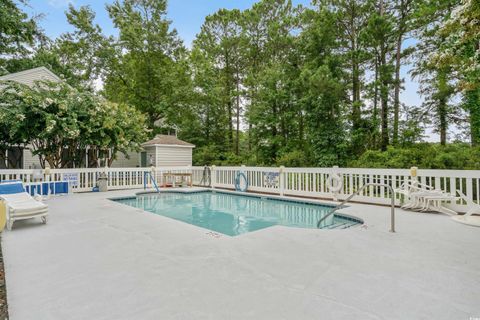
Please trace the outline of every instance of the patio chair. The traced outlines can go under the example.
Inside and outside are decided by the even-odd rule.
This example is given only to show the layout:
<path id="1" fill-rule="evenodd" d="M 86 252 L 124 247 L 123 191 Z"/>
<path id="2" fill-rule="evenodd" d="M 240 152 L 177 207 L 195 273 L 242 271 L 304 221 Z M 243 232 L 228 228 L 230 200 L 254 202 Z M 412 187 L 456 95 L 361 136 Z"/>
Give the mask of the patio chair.
<path id="1" fill-rule="evenodd" d="M 440 191 L 440 189 L 438 193 L 432 193 L 428 195 L 423 196 L 422 199 L 423 203 L 423 207 L 418 211 L 429 212 L 438 212 L 454 216 L 458 213 L 450 209 L 443 205 L 443 202 L 457 201 L 458 198 L 450 194 Z"/>
<path id="2" fill-rule="evenodd" d="M 412 179 L 407 179 L 401 184 L 399 188 L 393 190 L 398 194 L 403 195 L 407 200 L 401 207 L 404 209 L 412 209 L 410 210 L 420 209 L 424 207 L 423 196 L 429 195 L 433 192 L 438 193 L 432 187 L 421 183 L 416 180 Z"/>
<path id="3" fill-rule="evenodd" d="M 7 216 L 7 229 L 10 231 L 15 221 L 40 217 L 43 223 L 47 224 L 48 209 L 48 205 L 34 199 L 31 195 L 26 192 L 22 182 L 17 180 L 13 180 L 9 181 L 4 181 L 0 183 L 0 199 L 2 199 L 6 202 Z"/>
<path id="4" fill-rule="evenodd" d="M 480 205 L 476 203 L 465 195 L 464 193 L 459 190 L 457 190 L 457 192 L 460 196 L 466 203 L 468 208 L 467 212 L 463 215 L 452 216 L 452 220 L 453 220 L 457 222 L 469 225 L 474 226 L 480 227 L 480 214 Z"/>
<path id="5" fill-rule="evenodd" d="M 404 195 L 406 199 L 407 198 L 410 198 L 412 193 L 422 191 L 432 191 L 434 187 L 428 186 L 430 185 L 423 184 L 413 179 L 407 179 L 401 184 L 399 188 L 394 189 L 395 193 L 397 194 Z"/>
<path id="6" fill-rule="evenodd" d="M 439 212 L 450 215 L 456 215 L 456 212 L 444 206 L 442 202 L 451 201 L 455 201 L 459 199 L 438 189 L 435 189 L 428 185 L 420 183 L 416 180 L 408 179 L 394 192 L 404 195 L 409 200 L 401 208 L 404 209 L 425 212 Z"/>

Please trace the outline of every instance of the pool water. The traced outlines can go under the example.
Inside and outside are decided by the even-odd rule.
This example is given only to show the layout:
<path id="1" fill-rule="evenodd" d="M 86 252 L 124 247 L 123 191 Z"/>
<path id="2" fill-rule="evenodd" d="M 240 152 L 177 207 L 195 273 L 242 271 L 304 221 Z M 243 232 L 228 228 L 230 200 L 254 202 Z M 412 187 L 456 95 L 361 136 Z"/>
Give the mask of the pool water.
<path id="1" fill-rule="evenodd" d="M 283 200 L 279 200 L 263 197 L 242 195 L 208 191 L 191 193 L 162 192 L 158 194 L 148 194 L 130 198 L 114 199 L 114 201 L 160 215 L 178 220 L 223 234 L 234 236 L 278 225 L 303 228 L 316 228 L 317 221 L 326 214 L 333 207 L 329 206 Z M 322 223 L 322 228 L 346 228 L 360 223 L 354 219 L 340 216 L 335 214 L 331 216 Z"/>

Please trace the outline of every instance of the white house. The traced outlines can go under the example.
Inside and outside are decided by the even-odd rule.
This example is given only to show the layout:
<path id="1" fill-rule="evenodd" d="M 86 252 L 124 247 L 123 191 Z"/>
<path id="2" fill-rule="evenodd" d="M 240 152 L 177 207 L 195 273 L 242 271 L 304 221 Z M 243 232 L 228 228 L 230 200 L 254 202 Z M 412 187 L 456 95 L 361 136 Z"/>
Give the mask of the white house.
<path id="1" fill-rule="evenodd" d="M 37 157 L 32 155 L 32 154 L 28 145 L 27 148 L 13 147 L 8 149 L 5 154 L 0 154 L 0 169 L 11 168 L 18 168 L 16 169 L 24 168 L 26 169 L 36 167 L 40 167 L 40 163 Z M 45 67 L 40 67 L 0 76 L 0 81 L 14 81 L 25 85 L 32 86 L 34 85 L 36 81 L 44 81 L 61 82 L 63 80 Z"/>
<path id="2" fill-rule="evenodd" d="M 0 81 L 13 81 L 18 82 L 25 85 L 32 86 L 34 85 L 36 81 L 46 81 L 59 82 L 64 81 L 56 75 L 45 67 L 40 67 L 13 73 L 7 74 L 0 77 Z"/>
<path id="3" fill-rule="evenodd" d="M 157 135 L 153 139 L 142 144 L 144 150 L 140 154 L 140 162 L 141 166 L 171 167 L 172 166 L 187 166 L 192 165 L 192 153 L 194 145 L 179 139 L 175 136 L 167 135 Z"/>
<path id="4" fill-rule="evenodd" d="M 133 151 L 128 154 L 128 157 L 121 153 L 117 154 L 117 159 L 112 163 L 112 167 L 144 167 L 152 165 L 157 166 L 184 166 L 192 164 L 192 153 L 193 145 L 178 139 L 174 136 L 163 135 L 159 135 L 143 144 L 144 151 L 139 153 Z M 21 169 L 40 168 L 41 166 L 38 157 L 33 155 L 28 145 L 26 148 L 18 147 L 13 147 L 7 150 L 5 154 L 0 153 L 0 169 L 12 168 L 10 169 Z M 32 87 L 36 81 L 46 81 L 61 82 L 63 80 L 45 67 L 40 67 L 32 69 L 0 76 L 0 81 L 15 81 Z"/>

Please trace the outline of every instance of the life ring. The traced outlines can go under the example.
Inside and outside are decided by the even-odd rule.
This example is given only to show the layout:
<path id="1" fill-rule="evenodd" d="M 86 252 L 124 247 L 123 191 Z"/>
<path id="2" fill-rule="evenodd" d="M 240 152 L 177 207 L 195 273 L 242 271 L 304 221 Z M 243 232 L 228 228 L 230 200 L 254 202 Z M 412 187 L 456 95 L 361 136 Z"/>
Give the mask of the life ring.
<path id="1" fill-rule="evenodd" d="M 327 186 L 330 191 L 334 193 L 338 193 L 343 187 L 343 180 L 338 174 L 334 173 L 335 174 L 330 174 L 330 175 L 327 181 Z"/>
<path id="2" fill-rule="evenodd" d="M 235 190 L 238 191 L 244 192 L 247 191 L 249 184 L 248 185 L 248 180 L 244 172 L 237 172 L 237 174 L 235 180 Z M 244 188 L 241 187 L 241 179 L 245 180 L 244 181 Z"/>

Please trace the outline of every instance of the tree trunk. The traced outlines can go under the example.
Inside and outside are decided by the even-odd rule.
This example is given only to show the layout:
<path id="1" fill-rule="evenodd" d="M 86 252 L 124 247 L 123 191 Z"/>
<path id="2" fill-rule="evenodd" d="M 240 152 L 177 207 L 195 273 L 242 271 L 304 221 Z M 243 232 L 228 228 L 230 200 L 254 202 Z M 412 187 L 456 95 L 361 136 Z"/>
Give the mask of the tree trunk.
<path id="1" fill-rule="evenodd" d="M 380 70 L 381 86 L 380 90 L 381 102 L 381 150 L 384 152 L 389 144 L 388 119 L 388 111 L 389 113 L 388 104 L 388 79 L 387 74 L 386 51 L 385 38 L 383 35 L 380 47 Z M 380 15 L 383 16 L 384 14 L 384 5 L 383 0 L 380 0 Z"/>
<path id="2" fill-rule="evenodd" d="M 398 36 L 396 47 L 395 77 L 394 100 L 394 117 L 393 122 L 394 120 L 393 127 L 393 145 L 398 145 L 399 128 L 399 124 L 400 102 L 400 91 L 401 83 L 400 78 L 401 56 L 402 35 L 402 31 L 398 31 L 401 33 Z"/>
<path id="3" fill-rule="evenodd" d="M 439 102 L 439 123 L 440 143 L 441 145 L 445 146 L 447 141 L 447 131 L 448 127 L 447 116 L 447 109 L 446 100 L 442 98 Z"/>
<path id="4" fill-rule="evenodd" d="M 228 126 L 228 132 L 227 136 L 229 143 L 228 147 L 230 152 L 233 145 L 233 113 L 232 92 L 232 88 L 231 77 L 230 70 L 231 72 L 230 61 L 227 50 L 225 53 L 225 92 L 227 103 Z"/>
<path id="5" fill-rule="evenodd" d="M 467 106 L 469 114 L 470 133 L 471 139 L 471 145 L 475 147 L 480 145 L 480 88 L 475 90 L 471 90 L 466 93 Z"/>
<path id="6" fill-rule="evenodd" d="M 378 98 L 379 92 L 378 88 L 379 70 L 379 61 L 378 56 L 379 55 L 375 54 L 375 76 L 374 91 L 373 112 L 372 116 L 373 128 L 373 147 L 376 148 L 378 147 L 378 115 Z"/>
<path id="7" fill-rule="evenodd" d="M 438 125 L 438 129 L 440 136 L 440 141 L 441 145 L 446 145 L 447 141 L 448 122 L 447 118 L 448 114 L 448 107 L 447 105 L 450 93 L 447 76 L 448 71 L 444 70 L 438 70 L 438 101 L 437 112 L 439 124 Z"/>
<path id="8" fill-rule="evenodd" d="M 350 42 L 351 57 L 352 77 L 352 125 L 354 130 L 360 128 L 361 113 L 360 104 L 360 83 L 359 66 L 357 54 L 357 38 L 355 30 L 355 25 L 354 18 L 355 12 L 352 12 L 350 22 L 351 27 L 352 31 Z M 352 6 L 355 8 L 355 5 Z"/>
<path id="9" fill-rule="evenodd" d="M 235 151 L 236 155 L 239 155 L 239 143 L 240 137 L 239 139 L 240 119 L 240 100 L 239 81 L 240 83 L 238 71 L 237 71 L 236 88 L 236 136 Z"/>

